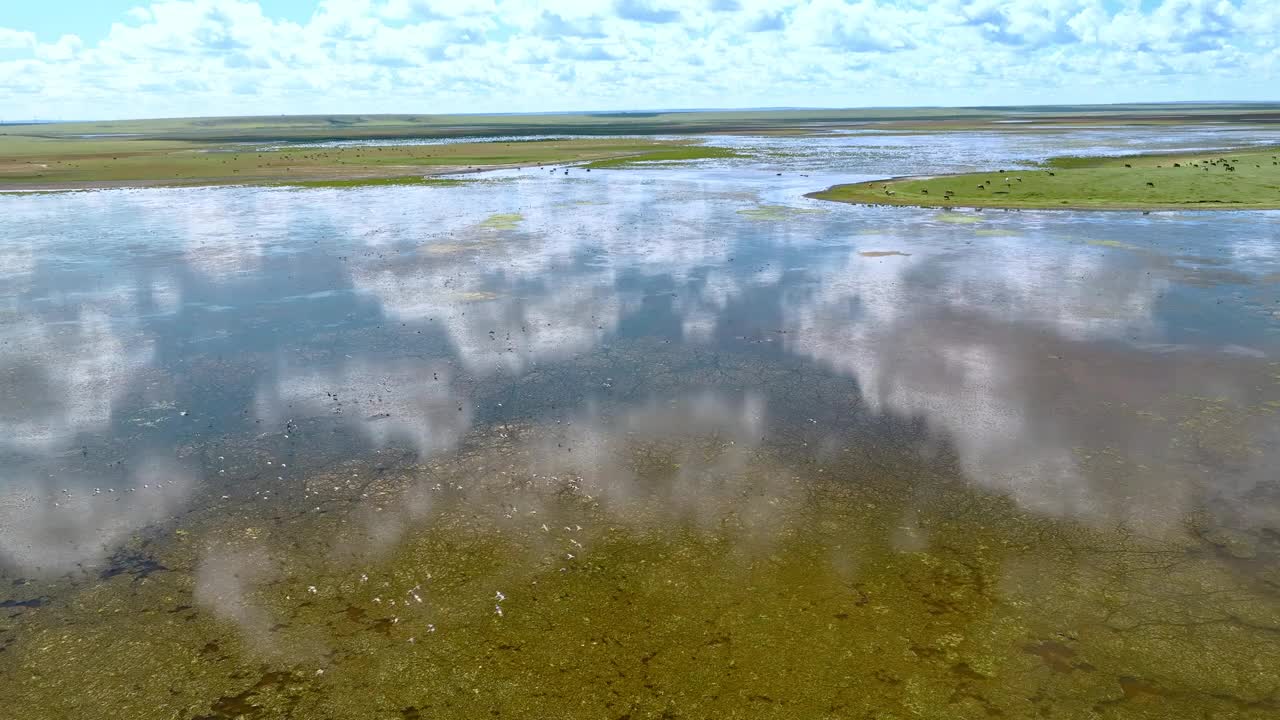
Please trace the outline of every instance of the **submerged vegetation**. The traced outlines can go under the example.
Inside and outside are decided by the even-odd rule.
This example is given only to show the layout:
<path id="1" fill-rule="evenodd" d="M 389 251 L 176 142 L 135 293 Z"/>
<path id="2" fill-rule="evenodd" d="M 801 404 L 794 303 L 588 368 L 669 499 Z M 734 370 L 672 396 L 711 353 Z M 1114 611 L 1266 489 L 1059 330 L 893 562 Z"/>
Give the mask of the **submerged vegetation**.
<path id="1" fill-rule="evenodd" d="M 810 208 L 801 208 L 783 205 L 760 205 L 755 207 L 741 209 L 737 211 L 739 215 L 752 220 L 763 221 L 782 221 L 806 215 L 821 214 L 822 210 Z"/>
<path id="2" fill-rule="evenodd" d="M 809 434 L 757 443 L 722 423 L 615 433 L 589 454 L 571 452 L 603 425 L 604 412 L 585 434 L 559 422 L 508 423 L 475 429 L 457 455 L 416 461 L 391 452 L 365 458 L 340 454 L 296 468 L 300 484 L 263 496 L 247 488 L 209 491 L 180 521 L 138 534 L 87 584 L 80 576 L 24 581 L 8 591 L 21 639 L 0 636 L 0 677 L 23 678 L 0 689 L 0 702 L 33 718 L 86 717 L 105 705 L 119 718 L 733 717 L 933 717 L 940 707 L 951 717 L 1271 717 L 1280 657 L 1273 593 L 1238 570 L 1270 563 L 1277 550 L 1264 535 L 1226 531 L 1207 517 L 1190 520 L 1188 534 L 1165 537 L 1044 516 L 957 479 L 946 455 L 923 459 L 907 435 L 879 443 L 827 428 L 824 456 L 812 457 Z M 645 342 L 617 348 L 648 386 L 673 396 L 718 377 L 763 379 L 809 411 L 853 389 L 848 381 L 729 355 L 682 383 L 660 369 L 690 354 Z M 1175 397 L 1160 405 L 1181 442 L 1236 438 L 1247 407 L 1217 403 L 1182 408 Z M 279 453 L 281 436 L 227 437 L 205 450 L 239 477 Z M 313 416 L 290 428 L 304 436 L 331 436 L 338 419 Z M 557 397 L 563 380 L 540 375 L 525 386 L 540 397 Z M 658 419 L 673 422 L 696 405 L 671 399 Z M 1224 443 L 1225 459 L 1253 450 Z M 709 357 L 694 352 L 692 367 L 703 367 Z"/>
<path id="3" fill-rule="evenodd" d="M 1152 154 L 1136 156 L 1096 158 L 1070 157 L 1053 158 L 1038 168 L 1008 169 L 924 178 L 908 178 L 838 185 L 809 197 L 851 203 L 919 206 L 1030 209 L 1280 209 L 1280 149 L 1271 148 L 1182 154 Z"/>
<path id="4" fill-rule="evenodd" d="M 491 230 L 515 230 L 523 220 L 523 216 L 519 213 L 497 213 L 491 215 L 487 218 L 479 223 L 479 227 Z"/>

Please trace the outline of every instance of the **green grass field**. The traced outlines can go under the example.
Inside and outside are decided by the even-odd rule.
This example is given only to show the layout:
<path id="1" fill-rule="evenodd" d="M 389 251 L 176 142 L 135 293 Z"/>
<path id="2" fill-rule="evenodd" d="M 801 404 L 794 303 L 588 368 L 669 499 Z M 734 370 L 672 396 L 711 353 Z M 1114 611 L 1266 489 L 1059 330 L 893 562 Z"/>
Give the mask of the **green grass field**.
<path id="1" fill-rule="evenodd" d="M 1157 154 L 1112 158 L 1056 158 L 1035 169 L 1012 169 L 925 178 L 904 178 L 834 186 L 808 197 L 851 203 L 917 206 L 1029 209 L 1105 209 L 1128 210 L 1189 209 L 1280 209 L 1280 148 L 1188 154 Z"/>
<path id="2" fill-rule="evenodd" d="M 0 189 L 68 189 L 136 185 L 276 184 L 342 186 L 373 184 L 403 184 L 421 182 L 424 176 L 452 174 L 504 167 L 609 161 L 614 166 L 633 160 L 682 160 L 733 155 L 720 148 L 699 146 L 690 141 L 662 141 L 644 138 L 580 138 L 560 140 L 311 148 L 286 146 L 269 150 L 246 144 L 224 145 L 173 140 L 42 138 L 0 135 Z"/>

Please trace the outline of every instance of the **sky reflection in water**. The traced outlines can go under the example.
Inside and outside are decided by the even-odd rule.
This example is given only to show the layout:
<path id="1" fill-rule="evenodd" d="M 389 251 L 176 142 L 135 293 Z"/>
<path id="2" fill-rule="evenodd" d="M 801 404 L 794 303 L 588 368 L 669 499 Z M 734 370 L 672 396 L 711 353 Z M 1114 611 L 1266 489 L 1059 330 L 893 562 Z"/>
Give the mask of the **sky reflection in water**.
<path id="1" fill-rule="evenodd" d="M 547 503 L 503 484 L 510 473 L 566 480 L 620 521 L 638 518 L 658 527 L 718 528 L 730 517 L 764 529 L 749 536 L 768 546 L 809 466 L 854 451 L 875 459 L 899 447 L 907 466 L 952 467 L 968 487 L 1009 499 L 1021 511 L 1154 537 L 1181 537 L 1189 514 L 1207 512 L 1231 532 L 1275 532 L 1280 342 L 1280 217 L 1275 213 L 960 213 L 823 204 L 800 196 L 842 176 L 879 176 L 902 164 L 921 169 L 973 162 L 971 138 L 941 136 L 865 149 L 859 139 L 801 178 L 792 160 L 673 169 L 555 173 L 534 169 L 495 174 L 464 186 L 303 191 L 241 188 L 119 191 L 0 198 L 0 459 L 0 565 L 11 578 L 75 576 L 100 568 L 133 533 L 220 502 L 270 498 L 305 513 L 321 494 L 308 474 L 351 461 L 382 467 L 389 452 L 408 468 L 448 463 L 458 449 L 500 435 L 507 470 L 469 474 L 464 480 L 514 516 Z M 271 543 L 205 554 L 193 569 L 196 598 L 252 635 L 265 634 L 272 621 L 244 595 L 271 575 Z M 431 480 L 385 496 L 353 498 L 347 511 L 360 529 L 342 552 L 386 557 L 442 504 Z M 926 551 L 931 541 L 908 502 L 886 531 L 900 552 Z M 1058 153 L 1058 137 L 987 138 L 1012 160 Z M 653 448 L 674 470 L 657 476 L 627 453 L 635 444 Z M 786 156 L 798 140 L 750 140 Z M 1134 149 L 1125 133 L 1110 134 L 1111 146 Z"/>

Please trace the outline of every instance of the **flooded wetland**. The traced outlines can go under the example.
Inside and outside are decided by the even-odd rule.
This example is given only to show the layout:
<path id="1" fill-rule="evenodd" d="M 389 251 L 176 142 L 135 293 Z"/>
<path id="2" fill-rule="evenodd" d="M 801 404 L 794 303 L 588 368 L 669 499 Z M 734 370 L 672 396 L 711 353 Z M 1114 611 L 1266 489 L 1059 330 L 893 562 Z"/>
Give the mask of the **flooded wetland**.
<path id="1" fill-rule="evenodd" d="M 0 195 L 0 715 L 27 718 L 386 718 L 1277 718 L 1280 706 L 1280 212 L 1002 212 L 852 205 L 804 197 L 836 183 L 1014 167 L 1056 156 L 1193 150 L 1280 142 L 1275 130 L 1205 126 L 710 139 L 738 156 L 620 168 L 534 167 L 473 174 L 456 183 L 339 188 L 207 187 Z"/>

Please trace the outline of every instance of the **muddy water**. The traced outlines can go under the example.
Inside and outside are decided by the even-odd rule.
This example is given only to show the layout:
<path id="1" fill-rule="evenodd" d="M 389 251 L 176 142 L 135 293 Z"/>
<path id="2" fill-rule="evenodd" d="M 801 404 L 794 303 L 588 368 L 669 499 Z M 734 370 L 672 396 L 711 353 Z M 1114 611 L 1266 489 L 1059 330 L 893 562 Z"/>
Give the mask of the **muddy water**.
<path id="1" fill-rule="evenodd" d="M 1275 477 L 1280 420 L 1280 213 L 967 213 L 823 204 L 800 197 L 836 178 L 894 175 L 893 166 L 970 163 L 971 136 L 913 142 L 834 139 L 827 154 L 777 140 L 767 160 L 646 170 L 502 173 L 459 187 L 292 191 L 276 189 L 146 190 L 0 198 L 0 709 L 24 718 L 941 717 L 1265 718 L 1280 712 L 1280 494 Z M 1062 134 L 991 141 L 991 157 L 1035 159 L 1065 142 Z M 1119 133 L 1075 142 L 1102 151 L 1143 140 Z"/>

